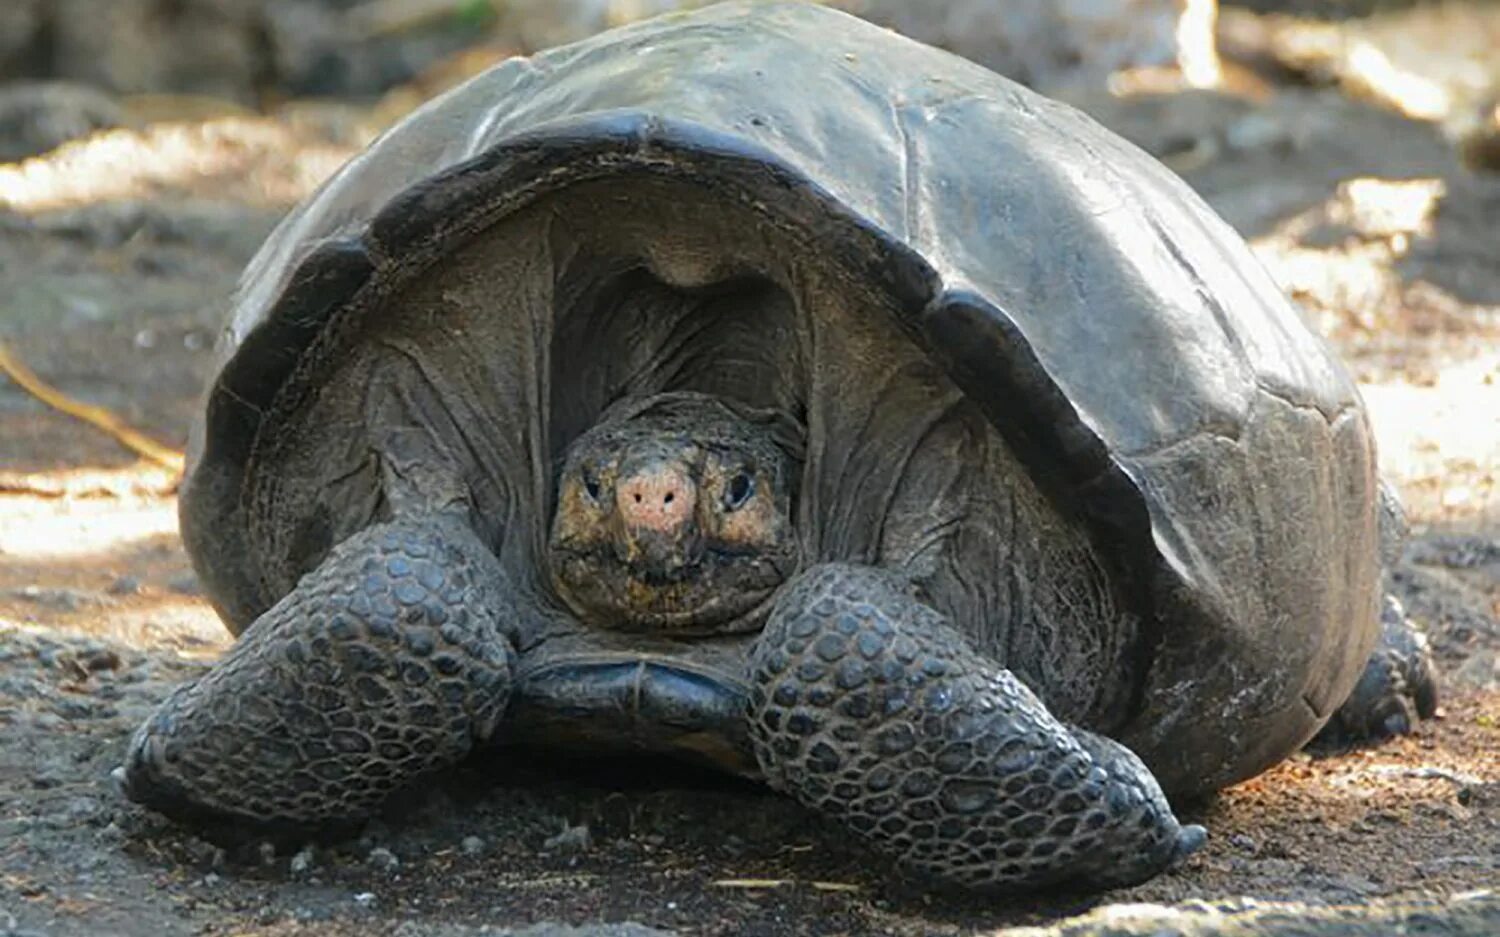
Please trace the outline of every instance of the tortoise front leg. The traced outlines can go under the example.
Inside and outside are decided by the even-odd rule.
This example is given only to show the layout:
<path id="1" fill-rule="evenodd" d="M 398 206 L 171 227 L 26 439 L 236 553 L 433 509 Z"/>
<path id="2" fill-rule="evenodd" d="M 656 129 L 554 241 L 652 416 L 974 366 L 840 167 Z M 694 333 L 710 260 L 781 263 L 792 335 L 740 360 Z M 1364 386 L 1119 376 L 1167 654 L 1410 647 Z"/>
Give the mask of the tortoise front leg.
<path id="1" fill-rule="evenodd" d="M 128 797 L 169 814 L 209 814 L 259 823 L 311 824 L 354 819 L 371 814 L 391 793 L 425 772 L 457 761 L 495 728 L 508 702 L 514 653 L 500 621 L 513 610 L 504 574 L 494 556 L 461 520 L 433 516 L 378 525 L 349 538 L 282 600 L 252 623 L 225 657 L 203 677 L 174 691 L 132 737 L 121 776 Z"/>
<path id="2" fill-rule="evenodd" d="M 758 759 L 770 782 L 809 806 L 833 815 L 907 866 L 952 884 L 996 890 L 1065 881 L 1096 887 L 1114 887 L 1142 881 L 1181 860 L 1205 839 L 1201 826 L 1180 827 L 1152 775 L 1132 752 L 1109 739 L 1063 724 L 1012 674 L 978 653 L 942 615 L 908 595 L 899 579 L 876 568 L 829 564 L 806 572 L 781 595 L 753 655 L 752 736 Z"/>

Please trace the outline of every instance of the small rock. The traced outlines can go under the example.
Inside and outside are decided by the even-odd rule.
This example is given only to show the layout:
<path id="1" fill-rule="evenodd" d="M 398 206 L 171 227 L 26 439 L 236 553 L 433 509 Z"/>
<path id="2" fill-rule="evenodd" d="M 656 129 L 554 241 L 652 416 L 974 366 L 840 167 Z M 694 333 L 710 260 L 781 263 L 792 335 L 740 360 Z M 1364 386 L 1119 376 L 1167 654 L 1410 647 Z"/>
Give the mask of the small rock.
<path id="1" fill-rule="evenodd" d="M 592 844 L 590 831 L 587 825 L 567 825 L 562 831 L 546 840 L 543 847 L 545 851 L 554 852 L 566 855 L 585 852 L 591 848 Z"/>
<path id="2" fill-rule="evenodd" d="M 112 716 L 114 714 L 113 707 L 102 706 L 88 699 L 70 698 L 64 698 L 55 704 L 58 714 L 67 720 L 78 720 Z"/>
<path id="3" fill-rule="evenodd" d="M 316 857 L 314 847 L 309 843 L 291 857 L 289 864 L 289 871 L 294 876 L 305 876 L 316 864 Z"/>
<path id="4" fill-rule="evenodd" d="M 261 864 L 265 866 L 270 866 L 274 864 L 276 860 L 276 850 L 274 844 L 268 841 L 261 841 L 256 848 L 258 858 Z"/>
<path id="5" fill-rule="evenodd" d="M 114 650 L 103 646 L 86 648 L 77 655 L 78 662 L 87 672 L 94 673 L 107 670 L 112 671 L 117 670 L 123 665 L 119 654 Z"/>
<path id="6" fill-rule="evenodd" d="M 361 907 L 368 908 L 373 906 L 376 900 L 376 895 L 371 892 L 363 892 L 353 895 L 353 901 Z"/>
<path id="7" fill-rule="evenodd" d="M 46 588 L 35 585 L 31 585 L 10 591 L 11 595 L 53 611 L 72 612 L 91 604 L 104 604 L 99 596 L 78 590 L 65 588 Z"/>
<path id="8" fill-rule="evenodd" d="M 1482 691 L 1488 692 L 1500 689 L 1500 652 L 1487 649 L 1476 650 L 1452 675 L 1452 681 Z"/>
<path id="9" fill-rule="evenodd" d="M 65 719 L 53 712 L 36 712 L 31 715 L 30 723 L 36 729 L 49 732 L 62 729 L 66 724 Z"/>
<path id="10" fill-rule="evenodd" d="M 1257 842 L 1250 836 L 1243 833 L 1235 833 L 1229 839 L 1230 845 L 1245 852 L 1253 854 L 1257 851 Z"/>
<path id="11" fill-rule="evenodd" d="M 485 849 L 485 843 L 483 839 L 477 836 L 471 835 L 463 838 L 460 845 L 464 854 L 472 856 L 476 856 L 482 854 Z"/>
<path id="12" fill-rule="evenodd" d="M 194 839 L 185 844 L 186 850 L 194 863 L 204 868 L 213 869 L 222 868 L 222 863 L 215 864 L 216 853 L 220 853 L 224 851 L 208 841 L 199 839 Z"/>
<path id="13" fill-rule="evenodd" d="M 127 575 L 116 578 L 107 588 L 106 592 L 111 595 L 120 596 L 129 596 L 138 594 L 141 590 L 141 582 L 136 576 Z"/>
<path id="14" fill-rule="evenodd" d="M 1281 858 L 1262 859 L 1255 863 L 1254 867 L 1259 874 L 1289 880 L 1296 880 L 1301 874 L 1301 865 L 1294 860 Z"/>
<path id="15" fill-rule="evenodd" d="M 203 885 L 207 887 L 212 887 L 217 885 L 221 882 L 221 878 L 217 873 L 209 872 L 201 880 Z"/>
<path id="16" fill-rule="evenodd" d="M 1500 805 L 1500 782 L 1484 782 L 1477 784 L 1466 785 L 1457 790 L 1456 798 L 1459 804 L 1470 808 Z"/>
<path id="17" fill-rule="evenodd" d="M 198 596 L 202 594 L 201 585 L 195 573 L 188 571 L 174 576 L 168 580 L 167 585 L 172 592 L 187 596 Z"/>
<path id="18" fill-rule="evenodd" d="M 400 867 L 400 859 L 388 849 L 383 847 L 375 847 L 369 851 L 366 857 L 367 864 L 381 871 L 388 872 L 396 872 Z"/>
<path id="19" fill-rule="evenodd" d="M 1378 884 L 1364 877 L 1355 875 L 1337 877 L 1330 882 L 1333 887 L 1363 896 L 1380 894 L 1384 889 Z"/>

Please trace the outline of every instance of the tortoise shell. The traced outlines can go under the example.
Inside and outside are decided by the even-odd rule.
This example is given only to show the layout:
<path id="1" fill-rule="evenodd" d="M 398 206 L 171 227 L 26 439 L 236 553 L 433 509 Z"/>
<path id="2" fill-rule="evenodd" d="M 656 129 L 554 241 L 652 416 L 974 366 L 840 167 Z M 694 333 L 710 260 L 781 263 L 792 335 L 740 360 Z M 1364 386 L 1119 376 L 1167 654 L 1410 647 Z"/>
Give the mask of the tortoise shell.
<path id="1" fill-rule="evenodd" d="M 399 452 L 398 424 L 434 422 L 467 439 L 474 489 L 502 563 L 520 569 L 540 555 L 556 454 L 622 390 L 697 386 L 794 412 L 808 427 L 800 512 L 811 559 L 867 557 L 879 536 L 882 465 L 921 436 L 935 407 L 976 407 L 1053 505 L 1085 524 L 1140 620 L 1118 663 L 1132 675 L 1108 701 L 1108 732 L 1137 751 L 1171 792 L 1218 787 L 1261 770 L 1310 737 L 1350 691 L 1375 640 L 1379 576 L 1375 455 L 1367 418 L 1352 379 L 1228 226 L 1172 172 L 1088 118 L 969 62 L 815 5 L 733 3 L 656 19 L 492 69 L 428 104 L 388 131 L 284 220 L 244 273 L 193 443 L 180 506 L 184 537 L 215 604 L 236 632 L 283 595 L 340 539 L 381 513 L 380 460 L 367 458 L 372 426 Z M 647 316 L 650 306 L 713 311 L 710 329 L 688 314 Z M 405 374 L 441 389 L 435 398 L 401 394 Z"/>

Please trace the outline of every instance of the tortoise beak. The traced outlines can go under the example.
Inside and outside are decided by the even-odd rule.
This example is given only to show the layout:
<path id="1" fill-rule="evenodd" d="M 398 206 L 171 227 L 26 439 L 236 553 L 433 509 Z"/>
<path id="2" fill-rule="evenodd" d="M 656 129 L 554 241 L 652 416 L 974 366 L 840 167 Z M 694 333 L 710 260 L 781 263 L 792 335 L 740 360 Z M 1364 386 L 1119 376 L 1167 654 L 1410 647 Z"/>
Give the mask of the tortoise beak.
<path id="1" fill-rule="evenodd" d="M 637 578 L 648 584 L 656 585 L 679 582 L 687 578 L 699 564 L 703 555 L 701 538 L 695 535 L 681 536 L 665 536 L 654 531 L 628 530 L 617 544 L 616 554 L 621 563 Z"/>

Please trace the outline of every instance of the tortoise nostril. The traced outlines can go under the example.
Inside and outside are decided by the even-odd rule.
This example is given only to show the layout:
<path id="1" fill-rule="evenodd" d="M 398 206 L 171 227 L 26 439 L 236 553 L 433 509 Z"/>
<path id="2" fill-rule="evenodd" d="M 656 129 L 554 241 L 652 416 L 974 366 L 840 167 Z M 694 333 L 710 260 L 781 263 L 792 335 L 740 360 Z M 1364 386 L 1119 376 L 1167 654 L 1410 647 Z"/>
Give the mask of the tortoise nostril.
<path id="1" fill-rule="evenodd" d="M 696 490 L 691 477 L 684 467 L 674 464 L 648 464 L 639 467 L 629 466 L 617 488 L 616 503 L 623 519 L 630 526 L 666 532 L 678 530 L 691 521 L 696 502 Z"/>

